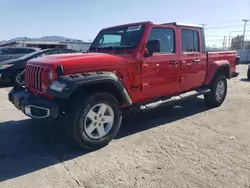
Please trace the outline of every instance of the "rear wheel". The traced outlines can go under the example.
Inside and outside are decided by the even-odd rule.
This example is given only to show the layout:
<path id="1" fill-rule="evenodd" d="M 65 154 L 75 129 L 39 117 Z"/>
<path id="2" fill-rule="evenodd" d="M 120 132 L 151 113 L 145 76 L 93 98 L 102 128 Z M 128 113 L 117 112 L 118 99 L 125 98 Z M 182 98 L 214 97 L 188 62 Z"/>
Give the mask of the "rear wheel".
<path id="1" fill-rule="evenodd" d="M 212 107 L 217 107 L 221 105 L 224 101 L 226 97 L 227 93 L 227 81 L 225 76 L 224 75 L 220 75 L 216 77 L 210 87 L 211 91 L 209 94 L 205 94 L 204 96 L 207 106 Z"/>
<path id="2" fill-rule="evenodd" d="M 122 115 L 119 102 L 117 101 L 115 97 L 108 93 L 96 93 L 88 95 L 82 101 L 82 97 L 77 98 L 71 108 L 67 118 L 68 121 L 66 130 L 78 146 L 82 148 L 91 149 L 97 149 L 103 147 L 109 143 L 116 135 L 119 130 L 121 123 L 122 119 Z"/>
<path id="3" fill-rule="evenodd" d="M 250 69 L 248 69 L 247 73 L 247 77 L 250 81 Z"/>

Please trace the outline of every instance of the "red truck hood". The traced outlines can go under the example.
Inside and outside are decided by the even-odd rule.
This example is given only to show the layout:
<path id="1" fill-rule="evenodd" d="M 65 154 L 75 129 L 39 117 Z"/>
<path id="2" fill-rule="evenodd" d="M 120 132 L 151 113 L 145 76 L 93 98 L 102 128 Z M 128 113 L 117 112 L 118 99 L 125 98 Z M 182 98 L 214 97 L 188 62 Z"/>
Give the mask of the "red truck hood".
<path id="1" fill-rule="evenodd" d="M 63 54 L 46 56 L 28 61 L 28 63 L 36 64 L 38 65 L 50 67 L 54 69 L 58 66 L 61 65 L 63 66 L 65 71 L 70 70 L 75 70 L 85 68 L 94 67 L 98 67 L 115 66 L 123 64 L 126 62 L 126 59 L 122 56 L 103 53 L 84 53 L 86 54 L 80 53 L 72 53 L 70 54 Z"/>

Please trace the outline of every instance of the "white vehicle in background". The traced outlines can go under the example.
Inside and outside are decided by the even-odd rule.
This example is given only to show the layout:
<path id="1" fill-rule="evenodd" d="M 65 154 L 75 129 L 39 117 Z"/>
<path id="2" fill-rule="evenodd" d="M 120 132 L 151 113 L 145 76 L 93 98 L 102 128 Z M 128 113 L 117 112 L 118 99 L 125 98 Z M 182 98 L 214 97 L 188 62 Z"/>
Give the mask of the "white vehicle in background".
<path id="1" fill-rule="evenodd" d="M 25 55 L 39 50 L 39 48 L 25 47 L 1 47 L 0 50 L 0 62 L 12 59 L 17 59 Z"/>

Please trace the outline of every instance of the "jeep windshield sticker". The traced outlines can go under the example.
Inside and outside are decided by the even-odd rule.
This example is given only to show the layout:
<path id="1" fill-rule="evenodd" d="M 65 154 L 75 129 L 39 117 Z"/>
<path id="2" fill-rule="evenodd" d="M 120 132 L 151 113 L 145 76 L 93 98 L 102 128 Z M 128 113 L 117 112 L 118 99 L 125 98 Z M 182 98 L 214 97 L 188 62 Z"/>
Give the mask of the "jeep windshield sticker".
<path id="1" fill-rule="evenodd" d="M 136 26 L 130 26 L 127 30 L 127 32 L 136 31 L 140 30 L 142 26 L 143 25 L 140 25 Z"/>

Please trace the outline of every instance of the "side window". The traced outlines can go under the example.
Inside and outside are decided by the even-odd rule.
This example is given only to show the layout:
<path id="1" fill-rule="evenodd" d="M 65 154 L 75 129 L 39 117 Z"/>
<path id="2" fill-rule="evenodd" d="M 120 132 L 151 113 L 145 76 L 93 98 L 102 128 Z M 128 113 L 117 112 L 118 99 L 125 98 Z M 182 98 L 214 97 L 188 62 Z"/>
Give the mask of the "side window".
<path id="1" fill-rule="evenodd" d="M 74 52 L 68 49 L 60 49 L 58 50 L 59 52 L 58 51 L 59 54 L 66 53 L 72 53 Z"/>
<path id="2" fill-rule="evenodd" d="M 58 54 L 59 52 L 59 50 L 54 50 L 50 52 L 50 55 Z"/>
<path id="3" fill-rule="evenodd" d="M 34 49 L 27 49 L 27 53 L 31 53 L 35 51 Z"/>
<path id="4" fill-rule="evenodd" d="M 193 30 L 184 29 L 181 31 L 182 47 L 182 52 L 198 52 L 200 51 L 199 40 L 199 36 L 198 32 Z"/>
<path id="5" fill-rule="evenodd" d="M 15 54 L 15 49 L 13 48 L 9 48 L 8 51 L 9 54 Z"/>
<path id="6" fill-rule="evenodd" d="M 51 50 L 46 52 L 45 53 L 44 51 L 43 56 L 48 55 L 58 54 L 58 50 Z"/>
<path id="7" fill-rule="evenodd" d="M 1 54 L 6 55 L 10 54 L 14 54 L 14 50 L 11 49 L 13 48 L 2 48 L 1 50 Z"/>
<path id="8" fill-rule="evenodd" d="M 43 52 L 36 56 L 36 58 L 40 58 L 41 57 L 55 54 L 58 54 L 54 52 L 57 52 L 57 50 L 53 50 L 51 51 L 47 51 Z"/>
<path id="9" fill-rule="evenodd" d="M 23 48 L 15 48 L 15 54 L 26 54 L 27 53 L 27 49 Z"/>
<path id="10" fill-rule="evenodd" d="M 58 49 L 58 54 L 67 53 L 67 51 L 63 49 Z"/>
<path id="11" fill-rule="evenodd" d="M 2 48 L 1 50 L 1 54 L 6 55 L 10 54 L 14 54 L 15 52 L 14 48 Z"/>
<path id="12" fill-rule="evenodd" d="M 11 54 L 9 52 L 9 48 L 4 48 L 0 49 L 0 54 L 4 55 L 7 54 Z"/>
<path id="13" fill-rule="evenodd" d="M 173 29 L 163 28 L 153 28 L 149 36 L 148 41 L 155 40 L 160 40 L 161 44 L 160 49 L 161 47 L 160 52 L 163 53 L 174 53 L 175 51 L 175 36 L 174 31 Z"/>
<path id="14" fill-rule="evenodd" d="M 70 49 L 65 52 L 70 53 L 75 53 L 75 51 L 74 50 L 70 50 Z"/>

